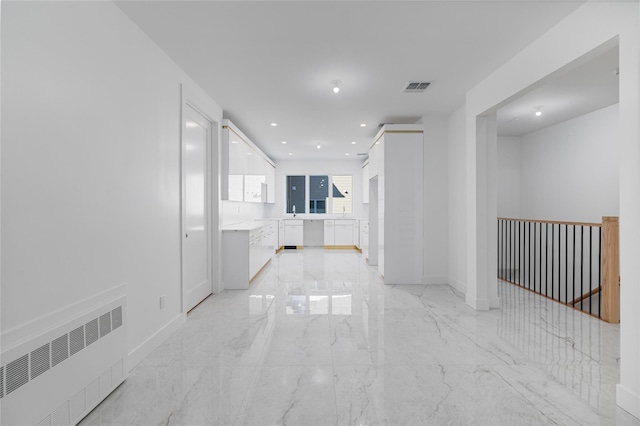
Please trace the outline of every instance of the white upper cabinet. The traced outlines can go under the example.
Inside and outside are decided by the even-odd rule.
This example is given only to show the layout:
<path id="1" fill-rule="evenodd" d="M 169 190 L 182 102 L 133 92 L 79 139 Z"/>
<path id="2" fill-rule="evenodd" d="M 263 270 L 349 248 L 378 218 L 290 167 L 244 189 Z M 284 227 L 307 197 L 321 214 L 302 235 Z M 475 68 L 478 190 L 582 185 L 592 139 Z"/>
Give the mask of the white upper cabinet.
<path id="1" fill-rule="evenodd" d="M 258 203 L 265 202 L 264 198 L 266 195 L 266 188 L 263 187 L 266 185 L 266 162 L 255 149 L 247 145 L 248 149 L 245 163 L 246 163 L 248 167 L 244 176 L 244 201 Z"/>
<path id="2" fill-rule="evenodd" d="M 275 203 L 275 164 L 231 122 L 225 119 L 222 124 L 222 144 L 221 148 L 222 158 L 221 189 L 221 198 L 224 200 L 263 203 Z"/>
<path id="3" fill-rule="evenodd" d="M 266 203 L 274 204 L 276 200 L 275 195 L 275 166 L 267 162 L 266 171 L 266 187 L 267 191 L 266 196 Z"/>

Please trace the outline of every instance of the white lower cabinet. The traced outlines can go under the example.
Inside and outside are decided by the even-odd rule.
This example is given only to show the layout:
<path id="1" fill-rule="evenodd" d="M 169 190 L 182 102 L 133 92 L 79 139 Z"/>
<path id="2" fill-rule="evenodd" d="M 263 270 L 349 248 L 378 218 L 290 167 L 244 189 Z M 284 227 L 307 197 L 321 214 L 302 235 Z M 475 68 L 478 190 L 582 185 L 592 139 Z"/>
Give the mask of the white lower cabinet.
<path id="1" fill-rule="evenodd" d="M 334 237 L 334 244 L 337 246 L 354 246 L 353 236 L 353 232 L 354 220 L 335 220 Z"/>
<path id="2" fill-rule="evenodd" d="M 248 289 L 250 282 L 261 269 L 268 263 L 275 252 L 275 225 L 270 222 L 263 225 L 252 224 L 227 228 L 222 231 L 223 283 L 224 289 Z"/>
<path id="3" fill-rule="evenodd" d="M 333 220 L 324 220 L 324 246 L 355 246 L 355 241 L 353 233 L 354 232 L 355 220 L 351 219 L 337 219 Z"/>
<path id="4" fill-rule="evenodd" d="M 324 246 L 331 246 L 335 245 L 335 239 L 334 224 L 335 226 L 334 220 L 324 220 Z"/>
<path id="5" fill-rule="evenodd" d="M 293 219 L 284 220 L 284 246 L 303 246 L 304 227 L 303 220 Z"/>

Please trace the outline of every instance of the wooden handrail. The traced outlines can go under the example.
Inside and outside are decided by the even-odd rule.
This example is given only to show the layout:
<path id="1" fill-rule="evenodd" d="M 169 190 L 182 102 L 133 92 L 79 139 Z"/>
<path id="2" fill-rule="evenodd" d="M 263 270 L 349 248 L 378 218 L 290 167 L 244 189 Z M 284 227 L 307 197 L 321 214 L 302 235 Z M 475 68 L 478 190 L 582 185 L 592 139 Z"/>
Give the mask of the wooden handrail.
<path id="1" fill-rule="evenodd" d="M 578 303 L 593 296 L 601 291 L 601 288 L 596 288 L 587 293 L 586 293 L 570 302 L 568 302 L 568 304 L 574 306 Z"/>
<path id="2" fill-rule="evenodd" d="M 549 224 L 573 225 L 580 226 L 602 227 L 601 223 L 577 222 L 549 221 L 551 220 L 540 220 L 526 219 L 508 218 L 498 217 L 497 220 L 506 220 L 520 222 L 542 223 Z"/>

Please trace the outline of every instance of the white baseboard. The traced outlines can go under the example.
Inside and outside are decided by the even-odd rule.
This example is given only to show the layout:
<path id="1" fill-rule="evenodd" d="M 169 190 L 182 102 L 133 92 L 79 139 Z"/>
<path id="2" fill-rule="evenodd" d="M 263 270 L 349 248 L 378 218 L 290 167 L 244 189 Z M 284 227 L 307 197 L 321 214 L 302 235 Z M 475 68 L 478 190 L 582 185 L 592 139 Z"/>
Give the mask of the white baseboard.
<path id="1" fill-rule="evenodd" d="M 422 283 L 426 285 L 438 285 L 447 284 L 449 279 L 445 276 L 425 276 L 427 275 L 423 276 Z"/>
<path id="2" fill-rule="evenodd" d="M 460 281 L 453 279 L 449 278 L 448 280 L 448 284 L 455 289 L 460 292 L 464 294 L 466 294 L 467 287 L 466 284 Z"/>
<path id="3" fill-rule="evenodd" d="M 617 405 L 634 416 L 640 419 L 640 395 L 633 392 L 621 384 L 617 384 L 616 389 L 616 401 Z"/>
<path id="4" fill-rule="evenodd" d="M 128 365 L 129 371 L 139 363 L 171 335 L 181 327 L 186 321 L 186 314 L 180 313 L 176 317 L 134 349 L 128 353 Z"/>

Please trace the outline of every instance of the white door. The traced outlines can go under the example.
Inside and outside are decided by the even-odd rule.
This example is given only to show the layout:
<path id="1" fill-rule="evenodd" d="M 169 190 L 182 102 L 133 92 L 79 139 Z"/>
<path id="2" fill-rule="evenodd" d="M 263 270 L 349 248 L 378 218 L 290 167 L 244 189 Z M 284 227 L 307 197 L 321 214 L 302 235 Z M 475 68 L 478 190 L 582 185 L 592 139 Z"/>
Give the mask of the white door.
<path id="1" fill-rule="evenodd" d="M 209 149 L 211 138 L 211 122 L 186 104 L 183 119 L 182 160 L 183 196 L 183 248 L 182 252 L 184 305 L 185 311 L 189 311 L 212 292 L 212 288 L 209 273 L 210 246 L 209 239 L 208 206 L 208 165 Z"/>

